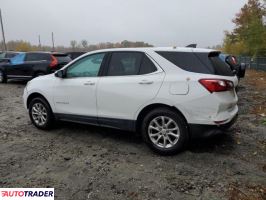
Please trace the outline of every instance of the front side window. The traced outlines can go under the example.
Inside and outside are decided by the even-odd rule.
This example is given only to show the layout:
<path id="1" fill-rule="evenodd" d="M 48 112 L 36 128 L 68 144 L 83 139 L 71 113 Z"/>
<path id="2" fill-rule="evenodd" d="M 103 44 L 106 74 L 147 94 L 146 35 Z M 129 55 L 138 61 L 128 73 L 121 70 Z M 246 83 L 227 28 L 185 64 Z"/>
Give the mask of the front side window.
<path id="1" fill-rule="evenodd" d="M 24 62 L 24 61 L 26 54 L 24 53 L 19 53 L 19 54 L 11 58 L 10 61 L 12 65 L 23 64 Z"/>
<path id="2" fill-rule="evenodd" d="M 107 74 L 109 76 L 120 76 L 135 75 L 139 75 L 151 73 L 157 70 L 153 63 L 151 61 L 144 53 L 136 52 L 114 52 L 111 57 Z"/>
<path id="3" fill-rule="evenodd" d="M 69 67 L 68 66 L 67 73 L 67 78 L 80 77 L 94 77 L 98 76 L 99 71 L 103 60 L 105 55 L 105 53 L 100 53 L 98 54 L 90 55 L 80 59 L 80 60 L 77 61 Z"/>

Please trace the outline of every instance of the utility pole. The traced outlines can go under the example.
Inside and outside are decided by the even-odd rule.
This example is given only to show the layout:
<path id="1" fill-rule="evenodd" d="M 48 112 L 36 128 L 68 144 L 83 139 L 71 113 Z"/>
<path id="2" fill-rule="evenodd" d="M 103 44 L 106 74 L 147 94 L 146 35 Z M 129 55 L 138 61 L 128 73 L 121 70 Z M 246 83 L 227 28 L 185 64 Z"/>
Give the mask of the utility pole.
<path id="1" fill-rule="evenodd" d="M 52 50 L 55 51 L 54 42 L 54 35 L 52 31 Z"/>
<path id="2" fill-rule="evenodd" d="M 2 18 L 1 8 L 0 11 L 0 21 L 1 25 L 2 35 L 3 41 L 4 51 L 7 51 L 7 48 L 5 40 L 4 30 Z"/>
<path id="3" fill-rule="evenodd" d="M 39 47 L 40 51 L 41 49 L 41 40 L 40 35 L 38 35 Z"/>

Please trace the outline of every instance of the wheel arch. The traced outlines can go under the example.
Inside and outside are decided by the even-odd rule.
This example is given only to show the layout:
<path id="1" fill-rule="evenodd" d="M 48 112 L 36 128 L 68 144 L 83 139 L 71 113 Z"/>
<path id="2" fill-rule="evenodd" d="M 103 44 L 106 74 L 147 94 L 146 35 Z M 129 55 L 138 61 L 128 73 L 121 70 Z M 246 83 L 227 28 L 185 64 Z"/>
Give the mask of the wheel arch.
<path id="1" fill-rule="evenodd" d="M 42 98 L 47 102 L 50 107 L 51 111 L 52 110 L 51 106 L 48 100 L 46 99 L 48 98 L 44 98 L 46 97 L 41 94 L 37 92 L 33 92 L 35 93 L 30 94 L 27 99 L 27 103 L 26 104 L 28 110 L 29 106 L 29 105 L 32 100 L 37 97 L 41 97 Z"/>
<path id="2" fill-rule="evenodd" d="M 186 124 L 188 124 L 187 120 L 183 113 L 177 108 L 175 106 L 171 106 L 166 104 L 160 103 L 155 103 L 148 105 L 141 110 L 137 116 L 136 123 L 136 130 L 138 133 L 141 127 L 141 123 L 145 116 L 151 111 L 158 108 L 167 108 L 173 110 L 177 113 L 185 120 Z"/>

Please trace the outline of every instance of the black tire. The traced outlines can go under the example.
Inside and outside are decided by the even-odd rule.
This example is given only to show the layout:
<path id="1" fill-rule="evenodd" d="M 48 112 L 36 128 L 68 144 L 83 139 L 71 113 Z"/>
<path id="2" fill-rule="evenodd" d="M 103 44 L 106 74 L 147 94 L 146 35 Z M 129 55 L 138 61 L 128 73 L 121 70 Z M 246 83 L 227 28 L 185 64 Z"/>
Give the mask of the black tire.
<path id="1" fill-rule="evenodd" d="M 37 98 L 32 99 L 29 105 L 29 115 L 32 122 L 37 128 L 45 130 L 48 130 L 52 128 L 54 121 L 54 116 L 49 104 L 45 99 L 41 97 L 37 97 Z M 46 118 L 45 123 L 38 123 L 36 120 L 36 115 L 33 114 L 33 112 L 34 108 L 38 107 L 37 105 L 42 108 L 45 109 L 46 114 Z M 35 120 L 34 118 L 35 115 Z M 42 110 L 41 108 L 40 110 Z"/>
<path id="2" fill-rule="evenodd" d="M 5 74 L 1 69 L 0 71 L 0 83 L 7 83 L 7 78 Z"/>
<path id="3" fill-rule="evenodd" d="M 171 155 L 176 154 L 184 150 L 185 146 L 186 146 L 189 139 L 187 124 L 184 118 L 179 114 L 173 110 L 172 110 L 168 108 L 157 108 L 148 113 L 144 118 L 142 124 L 141 129 L 141 133 L 144 140 L 152 150 L 162 155 Z M 149 133 L 150 133 L 149 125 L 150 125 L 155 121 L 160 119 L 161 118 L 160 116 L 166 117 L 164 119 L 170 119 L 174 121 L 172 126 L 177 126 L 179 130 L 179 138 L 173 138 L 177 140 L 173 145 L 171 144 L 166 148 L 167 147 L 162 147 L 158 146 L 159 144 L 156 145 L 152 140 Z M 164 132 L 164 133 L 164 137 L 160 132 L 162 138 L 158 140 L 160 141 L 161 139 L 164 141 L 166 136 L 168 138 L 173 136 L 167 134 L 170 134 Z M 174 133 L 178 135 L 178 132 Z M 163 131 L 167 130 L 165 129 L 166 130 L 161 130 Z M 154 130 L 157 131 L 159 130 Z"/>

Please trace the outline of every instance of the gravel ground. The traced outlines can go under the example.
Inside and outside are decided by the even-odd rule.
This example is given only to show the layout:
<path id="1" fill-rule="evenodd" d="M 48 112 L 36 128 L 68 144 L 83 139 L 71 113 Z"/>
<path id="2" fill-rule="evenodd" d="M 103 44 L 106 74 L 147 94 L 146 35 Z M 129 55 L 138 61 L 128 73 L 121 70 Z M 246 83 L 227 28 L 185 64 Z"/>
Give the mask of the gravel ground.
<path id="1" fill-rule="evenodd" d="M 39 131 L 31 123 L 26 111 L 22 105 L 22 93 L 26 83 L 14 82 L 0 85 L 0 187 L 55 187 L 56 199 L 130 199 L 134 200 L 151 199 L 244 199 L 253 199 L 262 200 L 266 198 L 266 74 L 253 71 L 248 71 L 246 78 L 240 84 L 238 93 L 239 97 L 240 114 L 237 122 L 226 134 L 212 138 L 191 141 L 187 150 L 178 155 L 165 157 L 157 155 L 150 151 L 136 134 L 108 129 L 69 123 L 61 123 L 51 131 Z"/>

